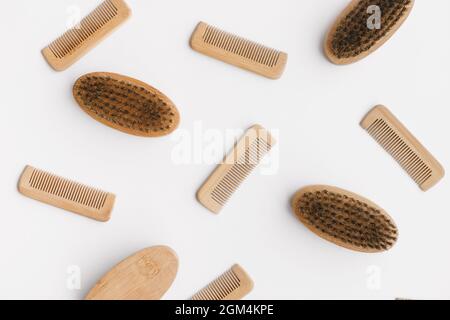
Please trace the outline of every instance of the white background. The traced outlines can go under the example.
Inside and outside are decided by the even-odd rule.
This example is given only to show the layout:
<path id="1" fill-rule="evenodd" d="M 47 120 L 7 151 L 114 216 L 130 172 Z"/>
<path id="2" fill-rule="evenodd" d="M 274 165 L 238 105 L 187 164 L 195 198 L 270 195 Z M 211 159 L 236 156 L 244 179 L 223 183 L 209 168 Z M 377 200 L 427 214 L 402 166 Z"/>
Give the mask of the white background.
<path id="1" fill-rule="evenodd" d="M 70 18 L 69 6 L 79 6 L 84 16 L 99 3 L 91 0 L 18 0 L 3 2 L 1 25 L 1 107 L 3 111 L 1 134 L 0 298 L 81 299 L 102 275 L 122 259 L 145 247 L 163 244 L 171 246 L 179 255 L 180 267 L 176 281 L 164 299 L 186 299 L 237 261 L 253 276 L 255 287 L 248 299 L 339 299 L 450 298 L 450 243 L 449 180 L 445 179 L 429 192 L 423 193 L 399 167 L 358 125 L 368 109 L 379 103 L 386 104 L 448 169 L 450 161 L 448 137 L 450 66 L 448 42 L 450 2 L 446 0 L 418 1 L 410 17 L 394 37 L 376 53 L 354 65 L 337 67 L 328 62 L 321 51 L 324 35 L 335 18 L 347 4 L 348 0 L 236 0 L 218 1 L 202 0 L 128 1 L 134 12 L 132 18 L 115 33 L 70 69 L 61 73 L 53 72 L 41 56 L 40 50 L 64 31 Z M 72 85 L 79 76 L 92 71 L 117 72 L 145 81 L 167 94 L 177 105 L 182 115 L 180 132 L 191 132 L 198 120 L 205 130 L 244 129 L 256 123 L 280 132 L 280 167 L 276 175 L 266 176 L 257 172 L 248 179 L 219 216 L 212 215 L 195 200 L 195 192 L 216 166 L 210 163 L 177 165 L 171 159 L 176 142 L 173 136 L 160 139 L 145 139 L 123 134 L 98 123 L 82 112 L 71 96 Z M 356 192 L 377 202 L 394 217 L 400 230 L 400 240 L 393 250 L 383 254 L 365 255 L 339 248 L 320 239 L 299 223 L 290 211 L 289 200 L 298 189 L 309 184 L 330 184 Z M 117 200 L 110 223 L 99 223 L 26 198 L 17 192 L 16 185 L 22 170 L 28 164 L 116 193 Z M 200 20 L 289 53 L 288 68 L 280 80 L 272 81 L 196 53 L 188 46 L 189 37 Z M 80 266 L 82 275 L 82 290 L 67 289 L 68 266 Z M 381 287 L 376 291 L 370 284 L 371 265 L 380 271 Z"/>

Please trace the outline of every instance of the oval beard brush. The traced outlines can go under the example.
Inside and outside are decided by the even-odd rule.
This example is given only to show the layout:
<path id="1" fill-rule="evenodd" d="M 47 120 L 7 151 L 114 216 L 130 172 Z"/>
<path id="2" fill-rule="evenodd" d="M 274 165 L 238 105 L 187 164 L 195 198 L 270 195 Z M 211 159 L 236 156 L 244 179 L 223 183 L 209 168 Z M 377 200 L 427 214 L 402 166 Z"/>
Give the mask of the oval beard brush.
<path id="1" fill-rule="evenodd" d="M 325 53 L 331 62 L 341 65 L 353 63 L 366 57 L 383 45 L 387 41 L 388 41 L 403 23 L 409 15 L 414 5 L 414 0 L 353 0 L 338 18 L 328 34 L 325 43 Z M 375 26 L 370 29 L 368 23 L 372 13 L 368 13 L 371 6 L 378 6 L 381 11 L 381 22 L 380 29 Z"/>
<path id="2" fill-rule="evenodd" d="M 145 83 L 125 76 L 112 73 L 92 73 L 80 77 L 76 82 L 73 88 L 73 94 L 75 99 L 82 109 L 94 119 L 108 126 L 126 133 L 138 136 L 147 137 L 159 137 L 167 135 L 173 132 L 179 126 L 180 116 L 178 110 L 170 99 L 156 89 Z"/>
<path id="3" fill-rule="evenodd" d="M 374 253 L 386 251 L 392 248 L 396 242 L 398 237 L 398 231 L 394 221 L 385 211 L 369 200 L 348 191 L 334 187 L 318 185 L 304 188 L 297 192 L 292 201 L 292 207 L 295 214 L 305 226 L 320 237 L 337 245 L 355 251 L 369 253 Z"/>
<path id="4" fill-rule="evenodd" d="M 159 246 L 143 250 L 122 261 L 104 276 L 87 295 L 86 300 L 159 300 L 168 290 L 175 279 L 178 269 L 178 259 L 176 253 L 168 247 L 163 246 Z"/>

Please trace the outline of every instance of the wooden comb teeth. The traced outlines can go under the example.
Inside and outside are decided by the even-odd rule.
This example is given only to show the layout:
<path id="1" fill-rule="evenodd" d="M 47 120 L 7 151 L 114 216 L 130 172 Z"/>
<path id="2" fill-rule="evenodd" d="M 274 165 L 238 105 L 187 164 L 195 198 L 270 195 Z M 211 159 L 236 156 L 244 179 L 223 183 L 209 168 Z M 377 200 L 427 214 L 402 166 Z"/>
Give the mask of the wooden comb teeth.
<path id="1" fill-rule="evenodd" d="M 403 168 L 419 186 L 425 192 L 438 183 L 445 176 L 445 170 L 441 165 L 431 154 L 408 130 L 386 107 L 380 105 L 372 109 L 366 117 L 362 120 L 361 125 Z"/>
<path id="2" fill-rule="evenodd" d="M 105 222 L 110 219 L 111 213 L 115 200 L 115 195 L 96 189 L 65 179 L 27 165 L 19 181 L 19 191 L 24 195 L 28 197 L 62 209 L 70 211 L 98 221 Z"/>
<path id="3" fill-rule="evenodd" d="M 254 285 L 252 280 L 240 265 L 234 265 L 233 267 L 192 297 L 191 300 L 195 300 L 199 301 L 203 300 L 239 300 L 243 298 L 252 291 Z"/>
<path id="4" fill-rule="evenodd" d="M 202 22 L 200 22 L 193 34 L 191 40 L 191 46 L 194 50 L 238 67 L 254 72 L 258 74 L 272 79 L 276 79 L 280 78 L 285 68 L 287 61 L 287 54 L 267 47 L 223 31 Z"/>
<path id="5" fill-rule="evenodd" d="M 66 32 L 47 47 L 43 49 L 42 53 L 45 58 L 52 68 L 58 71 L 62 71 L 68 68 L 83 56 L 91 49 L 107 36 L 117 27 L 125 21 L 130 16 L 131 11 L 124 0 L 106 0 L 80 22 L 79 26 L 71 29 Z"/>
<path id="6" fill-rule="evenodd" d="M 231 153 L 226 157 L 224 161 L 212 174 L 200 189 L 197 194 L 197 198 L 201 204 L 214 213 L 219 213 L 223 207 L 242 183 L 259 163 L 264 155 L 268 153 L 275 144 L 275 139 L 271 136 L 269 132 L 259 125 L 252 126 L 236 145 Z"/>

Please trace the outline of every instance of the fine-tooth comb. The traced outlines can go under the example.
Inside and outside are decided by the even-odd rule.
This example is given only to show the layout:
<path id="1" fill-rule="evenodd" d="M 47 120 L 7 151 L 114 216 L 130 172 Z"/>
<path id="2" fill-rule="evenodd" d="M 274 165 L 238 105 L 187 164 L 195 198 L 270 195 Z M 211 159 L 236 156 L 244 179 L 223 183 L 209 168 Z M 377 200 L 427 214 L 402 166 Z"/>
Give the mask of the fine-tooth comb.
<path id="1" fill-rule="evenodd" d="M 131 11 L 124 0 L 106 0 L 80 22 L 78 26 L 71 29 L 66 32 L 42 51 L 43 55 L 52 68 L 58 71 L 63 71 L 72 65 L 107 36 L 130 16 Z"/>
<path id="2" fill-rule="evenodd" d="M 361 123 L 361 126 L 393 157 L 411 177 L 423 191 L 426 191 L 438 183 L 445 176 L 445 171 L 442 166 L 430 153 L 408 130 L 386 107 L 380 105 L 371 110 Z"/>
<path id="3" fill-rule="evenodd" d="M 234 265 L 230 270 L 226 272 L 192 297 L 191 300 L 195 300 L 199 301 L 204 300 L 214 300 L 218 301 L 223 300 L 241 300 L 248 294 L 251 292 L 254 286 L 253 282 L 247 273 L 238 265 Z"/>
<path id="4" fill-rule="evenodd" d="M 201 22 L 198 25 L 191 38 L 191 46 L 194 50 L 238 67 L 254 72 L 258 74 L 272 79 L 276 79 L 280 78 L 285 68 L 288 58 L 287 54 L 264 46 L 226 32 Z"/>
<path id="5" fill-rule="evenodd" d="M 255 125 L 246 132 L 246 133 L 236 145 L 231 153 L 226 157 L 224 161 L 212 174 L 200 189 L 197 194 L 197 198 L 201 204 L 214 213 L 219 213 L 223 207 L 242 183 L 259 163 L 264 155 L 268 153 L 275 144 L 275 139 L 265 129 L 258 125 Z"/>
<path id="6" fill-rule="evenodd" d="M 22 175 L 19 182 L 19 191 L 24 195 L 28 197 L 62 209 L 70 211 L 98 221 L 105 222 L 110 219 L 111 213 L 115 200 L 115 195 L 77 183 L 37 169 L 27 166 Z"/>
<path id="7" fill-rule="evenodd" d="M 178 259 L 177 255 L 171 248 L 164 246 L 158 246 L 142 250 L 129 257 L 118 264 L 99 280 L 86 296 L 86 300 L 159 300 L 170 288 L 176 277 L 178 270 Z"/>

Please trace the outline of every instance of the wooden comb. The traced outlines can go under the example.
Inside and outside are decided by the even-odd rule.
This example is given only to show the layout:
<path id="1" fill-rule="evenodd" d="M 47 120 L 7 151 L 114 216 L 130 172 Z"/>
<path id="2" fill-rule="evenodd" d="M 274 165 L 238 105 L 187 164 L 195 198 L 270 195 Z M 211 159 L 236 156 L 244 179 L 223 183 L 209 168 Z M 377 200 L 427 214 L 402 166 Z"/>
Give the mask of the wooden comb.
<path id="1" fill-rule="evenodd" d="M 214 213 L 219 213 L 223 207 L 245 179 L 259 163 L 263 156 L 270 151 L 276 142 L 269 132 L 259 125 L 252 126 L 235 146 L 232 152 L 226 157 L 224 161 L 212 174 L 199 190 L 197 194 L 197 198 L 201 204 Z"/>
<path id="2" fill-rule="evenodd" d="M 130 15 L 131 11 L 124 0 L 106 0 L 80 22 L 79 26 L 71 29 L 66 32 L 60 37 L 54 41 L 47 47 L 43 49 L 42 54 L 53 69 L 57 71 L 63 71 L 72 65 L 94 47 L 127 19 Z"/>
<path id="3" fill-rule="evenodd" d="M 288 54 L 272 49 L 256 43 L 220 30 L 200 21 L 192 36 L 190 44 L 193 49 L 199 52 L 233 65 L 272 79 L 276 79 L 280 78 L 286 66 Z"/>
<path id="4" fill-rule="evenodd" d="M 86 300 L 159 300 L 169 289 L 175 279 L 178 269 L 178 259 L 176 254 L 171 248 L 163 246 L 159 246 L 145 249 L 137 253 L 122 261 L 105 275 L 86 296 Z"/>
<path id="5" fill-rule="evenodd" d="M 70 211 L 98 221 L 105 222 L 110 219 L 111 213 L 115 200 L 115 195 L 77 183 L 31 167 L 27 165 L 19 181 L 19 191 L 24 195 L 28 197 L 62 209 Z"/>
<path id="6" fill-rule="evenodd" d="M 380 105 L 373 108 L 361 123 L 361 126 L 395 159 L 419 186 L 425 192 L 438 183 L 445 176 L 445 170 L 441 165 L 430 153 L 385 106 Z"/>
<path id="7" fill-rule="evenodd" d="M 252 280 L 242 267 L 236 264 L 233 267 L 196 294 L 190 300 L 239 300 L 243 298 L 252 291 L 254 284 Z"/>

